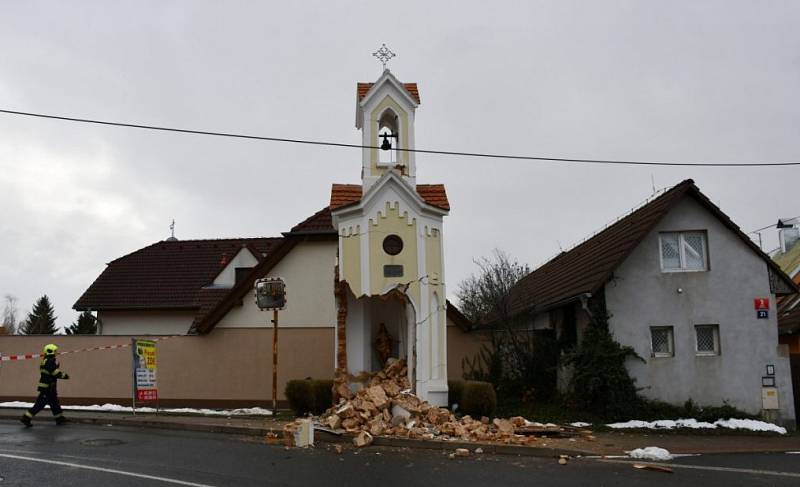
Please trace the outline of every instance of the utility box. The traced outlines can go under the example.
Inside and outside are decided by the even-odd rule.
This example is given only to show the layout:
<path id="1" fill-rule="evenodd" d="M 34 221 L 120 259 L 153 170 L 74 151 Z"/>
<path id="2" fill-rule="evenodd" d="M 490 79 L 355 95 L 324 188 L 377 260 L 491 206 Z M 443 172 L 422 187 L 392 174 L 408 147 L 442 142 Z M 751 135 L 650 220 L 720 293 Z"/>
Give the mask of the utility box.
<path id="1" fill-rule="evenodd" d="M 780 409 L 779 404 L 779 400 L 778 391 L 776 387 L 762 387 L 762 410 L 776 410 Z"/>

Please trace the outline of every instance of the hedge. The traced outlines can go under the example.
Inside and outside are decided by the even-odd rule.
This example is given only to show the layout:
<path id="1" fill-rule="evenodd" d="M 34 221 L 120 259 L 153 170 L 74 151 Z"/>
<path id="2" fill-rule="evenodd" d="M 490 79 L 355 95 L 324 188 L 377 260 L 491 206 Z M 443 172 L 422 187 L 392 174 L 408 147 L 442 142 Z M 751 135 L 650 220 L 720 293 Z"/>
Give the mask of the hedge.
<path id="1" fill-rule="evenodd" d="M 333 404 L 332 397 L 333 380 L 319 380 L 305 379 L 303 380 L 292 380 L 288 381 L 285 389 L 285 394 L 292 410 L 297 416 L 304 416 L 310 413 L 317 414 L 321 414 Z"/>
<path id="2" fill-rule="evenodd" d="M 451 409 L 454 405 L 458 405 L 457 412 L 479 418 L 482 416 L 491 416 L 495 411 L 497 404 L 496 394 L 493 386 L 490 382 L 455 380 L 448 380 L 448 405 Z"/>

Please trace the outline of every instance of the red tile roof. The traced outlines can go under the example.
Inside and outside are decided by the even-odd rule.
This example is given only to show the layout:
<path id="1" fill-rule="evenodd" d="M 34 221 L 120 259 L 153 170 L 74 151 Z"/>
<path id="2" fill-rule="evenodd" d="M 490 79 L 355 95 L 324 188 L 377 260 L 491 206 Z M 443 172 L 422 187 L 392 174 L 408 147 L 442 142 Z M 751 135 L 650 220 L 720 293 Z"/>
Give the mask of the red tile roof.
<path id="1" fill-rule="evenodd" d="M 420 105 L 421 101 L 418 88 L 416 83 L 403 83 L 404 87 L 411 97 Z M 375 83 L 357 83 L 357 95 L 359 102 L 363 99 Z"/>
<path id="2" fill-rule="evenodd" d="M 354 184 L 333 184 L 332 186 L 330 203 L 329 208 L 333 210 L 358 202 L 362 196 L 362 186 Z"/>
<path id="3" fill-rule="evenodd" d="M 232 258 L 244 247 L 261 254 L 269 254 L 282 238 L 239 238 L 235 239 L 161 241 L 110 262 L 102 273 L 77 301 L 74 306 L 75 310 L 195 309 L 201 305 L 199 293 L 202 287 L 212 283 L 227 261 Z M 264 255 L 257 255 L 260 260 Z"/>
<path id="4" fill-rule="evenodd" d="M 333 210 L 359 202 L 362 196 L 362 186 L 351 184 L 333 184 L 331 194 L 330 209 Z M 426 203 L 432 206 L 449 211 L 450 209 L 449 203 L 444 185 L 440 184 L 429 184 L 427 185 L 417 185 L 416 189 L 418 193 Z"/>
<path id="5" fill-rule="evenodd" d="M 569 251 L 562 253 L 529 274 L 518 282 L 509 293 L 509 309 L 512 315 L 532 310 L 546 310 L 586 293 L 597 293 L 611 277 L 612 273 L 666 214 L 684 197 L 693 197 L 713 214 L 755 252 L 765 260 L 770 269 L 793 289 L 798 288 L 765 253 L 744 234 L 738 226 L 703 194 L 691 179 L 682 182 Z"/>
<path id="6" fill-rule="evenodd" d="M 299 235 L 322 234 L 337 234 L 336 230 L 333 226 L 332 221 L 331 212 L 329 207 L 325 207 L 310 217 L 296 225 L 289 232 L 283 235 Z"/>

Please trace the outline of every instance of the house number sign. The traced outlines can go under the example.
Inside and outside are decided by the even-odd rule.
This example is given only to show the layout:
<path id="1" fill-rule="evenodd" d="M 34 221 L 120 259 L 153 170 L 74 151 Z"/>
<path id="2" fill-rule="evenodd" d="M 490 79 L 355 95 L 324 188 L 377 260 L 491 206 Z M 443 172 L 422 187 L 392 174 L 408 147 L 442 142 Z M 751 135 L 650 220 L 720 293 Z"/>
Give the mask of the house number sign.
<path id="1" fill-rule="evenodd" d="M 767 319 L 769 312 L 769 298 L 756 298 L 754 301 L 754 307 L 757 313 L 757 319 Z"/>

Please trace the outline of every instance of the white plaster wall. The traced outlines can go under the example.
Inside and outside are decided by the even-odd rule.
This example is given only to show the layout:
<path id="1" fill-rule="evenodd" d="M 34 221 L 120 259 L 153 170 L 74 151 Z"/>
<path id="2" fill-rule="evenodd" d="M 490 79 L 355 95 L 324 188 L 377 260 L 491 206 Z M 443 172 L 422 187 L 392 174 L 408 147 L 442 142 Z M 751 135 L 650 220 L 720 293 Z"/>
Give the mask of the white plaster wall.
<path id="1" fill-rule="evenodd" d="M 98 311 L 98 316 L 102 323 L 102 335 L 145 335 L 149 334 L 160 335 L 187 334 L 194 318 L 194 311 Z"/>
<path id="2" fill-rule="evenodd" d="M 254 255 L 246 248 L 242 248 L 229 262 L 227 266 L 223 270 L 215 279 L 213 282 L 214 286 L 225 287 L 232 287 L 235 285 L 236 277 L 235 272 L 236 268 L 251 268 L 257 265 L 258 261 Z"/>
<path id="3" fill-rule="evenodd" d="M 365 371 L 371 371 L 369 359 L 370 355 L 371 329 L 366 325 L 369 321 L 369 313 L 370 309 L 365 300 L 357 300 L 348 292 L 348 304 L 346 322 L 346 343 L 348 367 L 349 372 L 355 374 Z"/>
<path id="4" fill-rule="evenodd" d="M 688 196 L 672 210 L 641 243 L 614 273 L 615 279 L 605 287 L 611 329 L 619 343 L 632 346 L 645 362 L 630 360 L 628 367 L 644 395 L 673 403 L 682 403 L 690 398 L 703 405 L 720 405 L 724 401 L 753 414 L 761 411 L 761 379 L 768 364 L 775 365 L 780 398 L 782 420 L 794 421 L 793 400 L 788 358 L 778 355 L 778 335 L 774 295 L 770 294 L 767 264 L 733 233 L 695 200 Z M 703 272 L 662 272 L 660 266 L 659 231 L 707 230 L 710 270 Z M 719 324 L 721 354 L 716 356 L 696 356 L 695 324 Z M 650 326 L 674 326 L 674 357 L 651 358 Z M 770 319 L 756 319 L 753 300 L 760 297 L 770 297 Z"/>
<path id="5" fill-rule="evenodd" d="M 279 327 L 334 327 L 336 323 L 336 310 L 334 292 L 334 272 L 338 242 L 332 241 L 313 241 L 300 243 L 287 254 L 269 273 L 269 277 L 282 277 L 286 283 L 287 295 L 287 304 L 285 309 L 279 312 Z M 216 326 L 222 328 L 248 328 L 271 327 L 272 313 L 258 310 L 253 295 L 249 294 L 243 300 L 242 306 L 233 308 Z"/>

